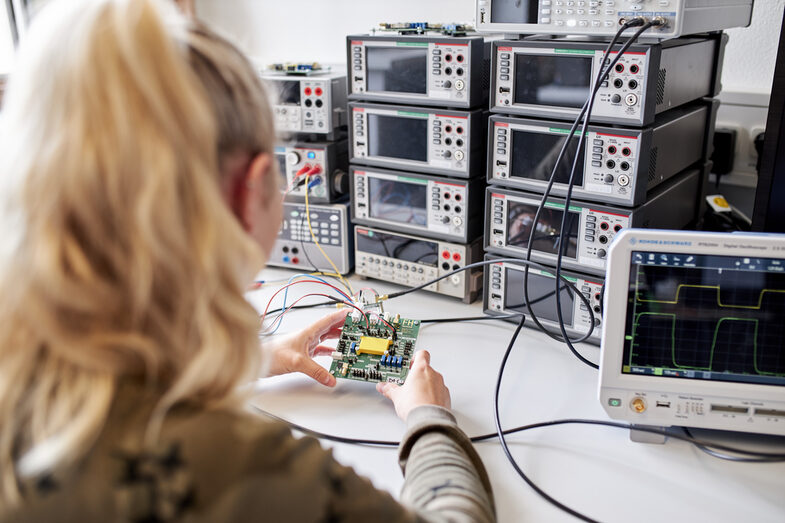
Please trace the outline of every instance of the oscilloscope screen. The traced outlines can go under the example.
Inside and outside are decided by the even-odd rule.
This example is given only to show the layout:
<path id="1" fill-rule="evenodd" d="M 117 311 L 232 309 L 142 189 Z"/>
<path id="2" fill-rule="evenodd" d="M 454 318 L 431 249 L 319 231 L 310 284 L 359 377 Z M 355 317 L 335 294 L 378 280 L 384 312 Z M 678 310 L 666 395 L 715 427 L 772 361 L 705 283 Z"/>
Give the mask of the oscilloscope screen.
<path id="1" fill-rule="evenodd" d="M 628 293 L 622 373 L 676 378 L 777 385 L 785 384 L 785 260 L 740 258 L 728 256 L 694 256 L 672 253 L 633 252 Z"/>

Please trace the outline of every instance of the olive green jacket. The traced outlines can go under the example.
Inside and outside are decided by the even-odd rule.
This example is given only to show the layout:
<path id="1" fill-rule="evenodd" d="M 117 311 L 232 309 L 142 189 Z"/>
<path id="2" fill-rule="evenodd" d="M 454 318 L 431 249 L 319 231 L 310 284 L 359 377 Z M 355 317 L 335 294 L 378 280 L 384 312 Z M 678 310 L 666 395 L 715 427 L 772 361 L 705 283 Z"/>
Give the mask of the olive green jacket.
<path id="1" fill-rule="evenodd" d="M 152 402 L 143 396 L 126 394 L 116 401 L 103 433 L 81 464 L 23 485 L 24 503 L 15 507 L 0 507 L 0 522 L 203 522 L 357 522 L 420 521 L 495 522 L 492 493 L 488 477 L 475 450 L 448 410 L 433 406 L 418 407 L 409 414 L 406 433 L 399 448 L 399 462 L 405 478 L 400 502 L 333 458 L 331 451 L 323 449 L 314 438 L 295 438 L 285 424 L 265 420 L 247 412 L 176 407 L 166 418 L 155 450 L 144 449 L 143 438 Z"/>

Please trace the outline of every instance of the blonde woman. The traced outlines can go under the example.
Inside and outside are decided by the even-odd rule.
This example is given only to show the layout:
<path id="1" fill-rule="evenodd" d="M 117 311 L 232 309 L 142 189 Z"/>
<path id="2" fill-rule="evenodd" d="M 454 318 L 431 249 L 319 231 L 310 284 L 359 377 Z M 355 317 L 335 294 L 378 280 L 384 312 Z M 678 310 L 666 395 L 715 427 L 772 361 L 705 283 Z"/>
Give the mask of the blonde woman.
<path id="1" fill-rule="evenodd" d="M 162 21 L 175 16 L 155 0 L 60 0 L 38 15 L 12 78 L 0 128 L 0 290 L 0 521 L 493 521 L 494 514 L 489 480 L 475 451 L 450 414 L 449 393 L 425 352 L 418 354 L 405 387 L 380 387 L 408 426 L 399 451 L 406 478 L 401 504 L 337 462 L 311 438 L 294 439 L 286 427 L 245 414 L 239 389 L 267 369 L 267 373 L 304 372 L 328 386 L 335 382 L 311 357 L 322 340 L 334 335 L 344 316 L 337 312 L 296 334 L 258 348 L 258 315 L 243 298 L 243 291 L 275 240 L 281 213 L 270 110 L 251 67 L 231 45 L 205 31 Z"/>

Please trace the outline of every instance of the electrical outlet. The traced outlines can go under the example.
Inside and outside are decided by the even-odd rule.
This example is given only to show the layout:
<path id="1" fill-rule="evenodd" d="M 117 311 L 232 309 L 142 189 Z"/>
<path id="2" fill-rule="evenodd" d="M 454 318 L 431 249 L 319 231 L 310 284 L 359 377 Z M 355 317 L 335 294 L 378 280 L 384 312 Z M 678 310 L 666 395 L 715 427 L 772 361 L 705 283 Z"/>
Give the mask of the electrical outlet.
<path id="1" fill-rule="evenodd" d="M 723 91 L 719 97 L 722 103 L 719 109 L 716 124 L 717 128 L 736 129 L 737 135 L 734 168 L 731 175 L 743 175 L 740 180 L 741 184 L 746 185 L 741 179 L 750 178 L 750 175 L 757 175 L 756 164 L 757 166 L 758 155 L 754 145 L 754 140 L 757 135 L 764 131 L 768 114 L 768 104 L 769 98 L 768 94 L 754 93 L 730 92 Z M 756 179 L 749 182 L 754 185 Z"/>

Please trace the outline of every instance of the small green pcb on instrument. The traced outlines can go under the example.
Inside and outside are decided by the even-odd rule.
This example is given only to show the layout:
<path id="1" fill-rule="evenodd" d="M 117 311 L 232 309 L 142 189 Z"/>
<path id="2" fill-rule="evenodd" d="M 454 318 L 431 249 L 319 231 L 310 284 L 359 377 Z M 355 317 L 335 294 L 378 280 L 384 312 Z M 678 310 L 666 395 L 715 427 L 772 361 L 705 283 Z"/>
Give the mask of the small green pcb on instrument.
<path id="1" fill-rule="evenodd" d="M 345 321 L 329 372 L 337 378 L 374 382 L 390 382 L 403 384 L 406 378 L 420 328 L 419 320 L 402 319 L 397 315 L 393 318 L 387 315 L 390 326 L 374 317 L 370 317 L 367 325 L 365 317 L 353 317 L 349 315 Z"/>

